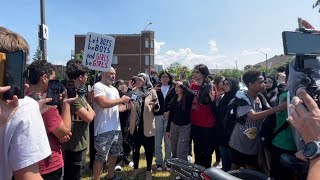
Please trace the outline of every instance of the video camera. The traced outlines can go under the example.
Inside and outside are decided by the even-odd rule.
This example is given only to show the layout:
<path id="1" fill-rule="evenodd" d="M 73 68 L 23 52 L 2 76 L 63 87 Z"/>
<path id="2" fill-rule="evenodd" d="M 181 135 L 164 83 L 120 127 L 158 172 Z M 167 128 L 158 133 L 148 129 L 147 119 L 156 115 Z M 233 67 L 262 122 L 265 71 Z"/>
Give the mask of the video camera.
<path id="1" fill-rule="evenodd" d="M 320 87 L 320 58 L 319 60 L 320 52 L 320 34 L 316 33 L 312 30 L 307 30 L 303 28 L 300 28 L 299 31 L 285 31 L 282 33 L 284 52 L 285 55 L 294 55 L 295 59 L 294 70 L 300 72 L 304 74 L 304 77 L 301 78 L 300 83 L 301 84 L 296 87 L 295 92 L 299 87 L 304 87 L 310 96 L 319 104 Z"/>

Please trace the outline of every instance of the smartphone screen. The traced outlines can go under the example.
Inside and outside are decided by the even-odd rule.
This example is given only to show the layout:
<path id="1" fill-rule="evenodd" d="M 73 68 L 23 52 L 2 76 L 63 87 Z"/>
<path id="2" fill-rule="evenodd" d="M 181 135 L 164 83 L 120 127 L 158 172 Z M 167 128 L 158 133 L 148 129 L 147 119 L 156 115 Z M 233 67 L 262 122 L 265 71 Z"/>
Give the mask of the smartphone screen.
<path id="1" fill-rule="evenodd" d="M 11 86 L 10 90 L 3 94 L 3 99 L 6 100 L 11 99 L 15 95 L 20 99 L 24 98 L 25 94 L 25 88 L 24 90 L 25 81 L 24 74 L 26 63 L 26 55 L 24 51 L 17 51 L 13 52 L 10 52 L 6 54 L 5 68 L 5 76 L 4 85 L 7 86 Z"/>
<path id="2" fill-rule="evenodd" d="M 68 98 L 72 98 L 76 97 L 76 91 L 75 84 L 73 80 L 69 80 L 67 81 L 66 82 L 66 86 Z"/>
<path id="3" fill-rule="evenodd" d="M 48 85 L 47 94 L 47 98 L 52 98 L 52 101 L 48 102 L 47 105 L 59 105 L 60 95 L 60 87 L 61 85 L 59 80 L 49 80 Z"/>

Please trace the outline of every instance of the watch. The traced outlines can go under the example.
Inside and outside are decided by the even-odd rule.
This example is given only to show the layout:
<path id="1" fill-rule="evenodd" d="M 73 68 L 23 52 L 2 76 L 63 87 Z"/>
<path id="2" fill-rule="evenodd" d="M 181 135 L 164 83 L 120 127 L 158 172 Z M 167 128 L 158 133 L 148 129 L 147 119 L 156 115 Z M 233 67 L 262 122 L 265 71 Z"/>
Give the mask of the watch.
<path id="1" fill-rule="evenodd" d="M 312 141 L 314 142 L 309 142 L 306 144 L 305 145 L 303 149 L 303 154 L 307 159 L 311 160 L 319 156 L 320 154 L 320 141 Z"/>

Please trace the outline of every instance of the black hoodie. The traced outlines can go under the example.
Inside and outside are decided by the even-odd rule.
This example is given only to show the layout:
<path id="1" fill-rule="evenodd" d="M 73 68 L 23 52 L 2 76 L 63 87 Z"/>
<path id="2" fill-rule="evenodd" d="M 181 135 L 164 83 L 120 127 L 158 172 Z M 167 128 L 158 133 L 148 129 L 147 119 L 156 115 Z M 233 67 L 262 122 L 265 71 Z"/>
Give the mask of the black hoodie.
<path id="1" fill-rule="evenodd" d="M 220 145 L 225 145 L 227 146 L 229 142 L 228 143 L 228 138 L 224 136 L 223 122 L 224 118 L 227 113 L 227 106 L 230 102 L 235 96 L 237 92 L 240 88 L 239 85 L 239 81 L 236 79 L 231 77 L 227 77 L 224 82 L 228 81 L 230 85 L 231 89 L 229 92 L 226 92 L 220 101 L 218 107 L 216 108 L 217 122 L 216 129 L 217 137 L 217 141 L 219 144 Z"/>

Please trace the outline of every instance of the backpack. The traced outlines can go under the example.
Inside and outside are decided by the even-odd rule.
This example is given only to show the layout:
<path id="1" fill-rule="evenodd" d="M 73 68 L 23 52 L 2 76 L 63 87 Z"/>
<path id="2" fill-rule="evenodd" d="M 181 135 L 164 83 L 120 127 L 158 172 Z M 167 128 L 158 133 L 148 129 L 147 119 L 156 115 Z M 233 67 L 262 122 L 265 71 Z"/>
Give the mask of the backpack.
<path id="1" fill-rule="evenodd" d="M 268 148 L 269 150 L 272 144 L 272 141 L 276 136 L 278 134 L 283 130 L 285 130 L 289 125 L 290 124 L 286 121 L 280 128 L 275 131 L 274 131 L 276 127 L 277 123 L 276 118 L 276 114 L 274 113 L 263 120 L 260 130 L 259 135 L 260 135 L 260 139 L 264 147 Z M 266 105 L 266 100 L 262 94 L 257 96 L 259 97 L 259 98 L 262 103 L 262 109 L 263 111 L 271 108 Z"/>
<path id="2" fill-rule="evenodd" d="M 239 99 L 238 97 L 234 97 L 229 103 L 226 108 L 227 109 L 226 113 L 227 112 L 223 119 L 223 128 L 224 134 L 228 142 L 229 142 L 232 133 L 235 125 L 237 123 L 244 124 L 246 115 L 240 116 L 242 117 L 237 117 L 236 111 L 238 106 L 244 106 L 249 105 L 247 101 L 243 99 Z"/>

